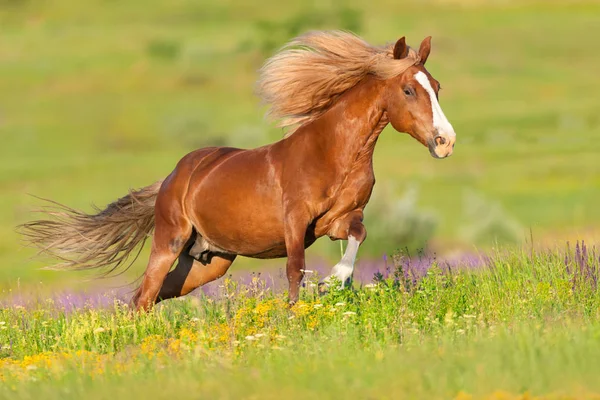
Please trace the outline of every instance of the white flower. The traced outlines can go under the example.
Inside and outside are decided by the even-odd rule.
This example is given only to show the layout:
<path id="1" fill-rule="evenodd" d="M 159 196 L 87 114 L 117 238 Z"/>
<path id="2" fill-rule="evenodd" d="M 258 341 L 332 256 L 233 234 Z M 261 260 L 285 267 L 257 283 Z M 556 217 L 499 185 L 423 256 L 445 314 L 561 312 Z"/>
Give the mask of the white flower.
<path id="1" fill-rule="evenodd" d="M 377 285 L 373 283 L 370 283 L 363 286 L 365 287 L 363 288 L 372 289 L 377 287 Z"/>
<path id="2" fill-rule="evenodd" d="M 350 311 L 346 311 L 348 312 L 344 312 L 343 315 L 346 316 L 356 315 L 356 312 Z"/>
<path id="3" fill-rule="evenodd" d="M 4 321 L 0 321 L 0 325 L 4 325 L 7 323 Z"/>
<path id="4" fill-rule="evenodd" d="M 345 306 L 346 303 L 342 302 L 339 302 L 335 304 L 335 307 L 341 307 Z"/>
<path id="5" fill-rule="evenodd" d="M 262 333 L 258 333 L 254 335 L 256 338 L 260 338 L 264 336 L 266 336 Z"/>
<path id="6" fill-rule="evenodd" d="M 315 272 L 312 270 L 301 269 L 302 272 L 306 274 L 310 274 Z"/>
<path id="7" fill-rule="evenodd" d="M 313 308 L 317 309 L 323 307 L 323 304 L 315 304 L 314 303 Z"/>
<path id="8" fill-rule="evenodd" d="M 286 336 L 279 334 L 274 337 L 278 340 L 282 340 L 286 338 Z"/>
<path id="9" fill-rule="evenodd" d="M 100 333 L 105 332 L 105 329 L 101 327 L 97 328 L 94 331 L 94 333 Z"/>
<path id="10" fill-rule="evenodd" d="M 29 365 L 25 368 L 28 370 L 36 370 L 37 368 L 37 366 L 33 365 Z"/>
<path id="11" fill-rule="evenodd" d="M 251 335 L 247 336 L 244 338 L 249 341 L 253 341 L 256 340 L 255 336 Z"/>

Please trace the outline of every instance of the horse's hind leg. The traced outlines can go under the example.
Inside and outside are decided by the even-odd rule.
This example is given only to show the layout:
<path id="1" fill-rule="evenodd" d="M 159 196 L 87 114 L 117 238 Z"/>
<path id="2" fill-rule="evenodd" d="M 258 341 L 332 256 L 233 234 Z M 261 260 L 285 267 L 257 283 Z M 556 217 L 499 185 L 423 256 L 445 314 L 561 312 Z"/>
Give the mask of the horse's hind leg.
<path id="1" fill-rule="evenodd" d="M 192 225 L 183 214 L 177 206 L 169 207 L 164 204 L 169 202 L 167 198 L 162 202 L 160 196 L 157 200 L 156 213 L 155 230 L 149 263 L 144 275 L 143 282 L 132 300 L 137 309 L 149 309 L 155 303 L 161 287 L 172 265 L 184 248 L 192 233 Z"/>
<path id="2" fill-rule="evenodd" d="M 209 282 L 216 280 L 225 274 L 233 262 L 236 256 L 232 255 L 221 254 L 212 256 L 207 263 L 203 263 L 194 259 L 191 255 L 184 251 L 179 257 L 179 261 L 175 269 L 169 272 L 163 284 L 158 296 L 158 301 L 185 295 L 197 288 Z"/>

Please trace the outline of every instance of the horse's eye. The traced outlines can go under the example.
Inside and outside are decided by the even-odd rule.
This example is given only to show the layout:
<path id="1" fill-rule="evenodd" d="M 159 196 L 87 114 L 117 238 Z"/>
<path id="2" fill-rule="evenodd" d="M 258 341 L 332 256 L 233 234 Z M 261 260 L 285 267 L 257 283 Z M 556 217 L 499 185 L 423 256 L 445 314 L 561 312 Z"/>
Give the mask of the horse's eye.
<path id="1" fill-rule="evenodd" d="M 412 96 L 412 92 L 408 89 L 404 89 L 404 94 L 407 96 Z"/>

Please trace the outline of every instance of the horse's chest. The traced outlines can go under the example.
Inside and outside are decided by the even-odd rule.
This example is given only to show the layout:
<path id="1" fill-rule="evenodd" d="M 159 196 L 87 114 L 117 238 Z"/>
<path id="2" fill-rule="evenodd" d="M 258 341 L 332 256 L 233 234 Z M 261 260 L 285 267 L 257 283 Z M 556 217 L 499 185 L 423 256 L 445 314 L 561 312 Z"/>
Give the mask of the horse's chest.
<path id="1" fill-rule="evenodd" d="M 365 167 L 360 169 L 353 170 L 340 184 L 331 186 L 328 200 L 324 210 L 322 210 L 322 223 L 326 225 L 352 211 L 357 210 L 362 210 L 368 202 L 371 195 L 375 180 L 372 168 Z"/>
<path id="2" fill-rule="evenodd" d="M 369 200 L 375 181 L 372 169 L 366 169 L 356 171 L 350 175 L 341 186 L 336 197 L 332 208 L 341 208 L 351 210 L 357 208 L 363 208 Z"/>

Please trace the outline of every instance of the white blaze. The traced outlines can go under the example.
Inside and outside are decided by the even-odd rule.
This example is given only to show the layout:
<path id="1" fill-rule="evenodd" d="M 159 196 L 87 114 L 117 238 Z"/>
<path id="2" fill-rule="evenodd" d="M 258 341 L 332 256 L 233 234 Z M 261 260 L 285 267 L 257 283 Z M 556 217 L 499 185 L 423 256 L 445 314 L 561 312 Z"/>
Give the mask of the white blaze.
<path id="1" fill-rule="evenodd" d="M 455 137 L 456 135 L 452 126 L 447 119 L 442 110 L 440 106 L 434 91 L 431 85 L 427 76 L 424 72 L 420 71 L 415 74 L 415 78 L 422 86 L 429 95 L 431 103 L 432 108 L 433 122 L 433 127 L 438 130 L 439 134 L 444 135 L 451 137 Z"/>

